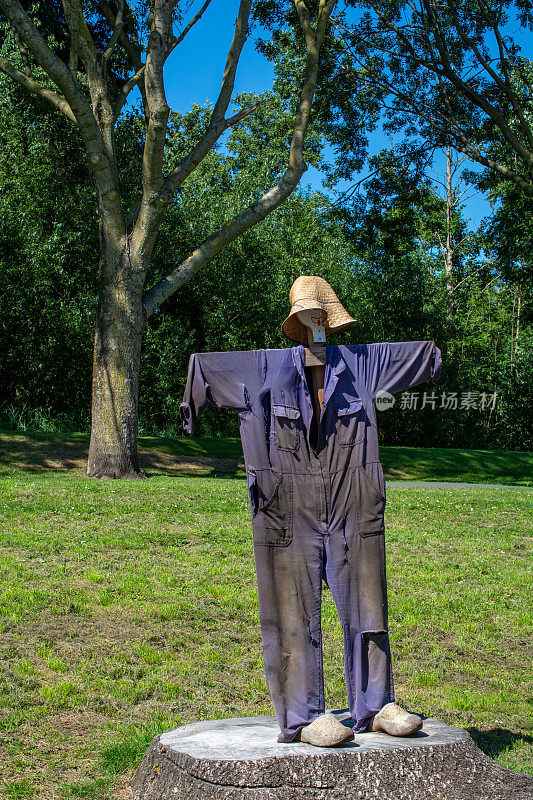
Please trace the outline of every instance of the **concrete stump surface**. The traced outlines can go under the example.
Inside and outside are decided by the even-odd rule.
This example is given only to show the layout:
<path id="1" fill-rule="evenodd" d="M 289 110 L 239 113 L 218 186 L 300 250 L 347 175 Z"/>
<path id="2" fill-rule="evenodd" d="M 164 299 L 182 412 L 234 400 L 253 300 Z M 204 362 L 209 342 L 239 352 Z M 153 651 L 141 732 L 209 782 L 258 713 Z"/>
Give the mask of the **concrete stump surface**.
<path id="1" fill-rule="evenodd" d="M 274 717 L 253 717 L 207 721 L 187 725 L 160 735 L 152 741 L 135 775 L 132 789 L 135 800 L 533 800 L 533 777 L 503 768 L 483 754 L 475 745 L 466 731 L 449 726 L 437 719 L 426 719 L 420 732 L 408 738 L 393 737 L 380 733 L 359 733 L 351 743 L 335 748 L 318 748 L 303 743 L 277 744 L 279 729 Z M 340 712 L 335 715 L 347 726 L 352 721 L 348 714 Z"/>

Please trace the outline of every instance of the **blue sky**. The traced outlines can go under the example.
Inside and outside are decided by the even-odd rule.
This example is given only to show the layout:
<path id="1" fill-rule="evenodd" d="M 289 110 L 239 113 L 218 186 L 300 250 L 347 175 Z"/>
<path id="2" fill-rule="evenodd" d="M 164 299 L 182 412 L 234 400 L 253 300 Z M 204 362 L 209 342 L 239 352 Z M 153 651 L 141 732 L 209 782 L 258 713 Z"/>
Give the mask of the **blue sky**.
<path id="1" fill-rule="evenodd" d="M 170 57 L 166 65 L 165 81 L 168 100 L 173 110 L 183 113 L 189 110 L 194 103 L 202 105 L 216 99 L 220 88 L 227 52 L 232 40 L 238 3 L 233 0 L 214 0 L 204 15 Z M 272 88 L 273 76 L 272 65 L 255 50 L 252 37 L 246 42 L 238 67 L 234 94 L 243 91 L 261 92 Z M 489 205 L 481 195 L 477 195 L 467 202 L 464 212 L 470 227 L 475 227 L 489 211 Z M 322 190 L 322 178 L 317 170 L 309 167 L 300 185 Z M 370 148 L 373 153 L 389 145 L 389 139 L 378 132 L 370 136 Z M 201 7 L 198 0 L 192 4 L 187 21 Z M 443 164 L 437 161 L 436 166 L 440 172 Z"/>
<path id="2" fill-rule="evenodd" d="M 203 104 L 207 101 L 214 101 L 219 93 L 227 53 L 233 37 L 238 2 L 223 0 L 214 0 L 200 20 L 170 57 L 166 67 L 166 85 L 168 101 L 173 109 L 180 112 L 188 111 L 193 103 Z M 255 50 L 253 42 L 250 38 L 246 43 L 239 63 L 235 85 L 235 93 L 242 91 L 261 92 L 272 87 L 273 71 L 271 64 Z M 196 12 L 201 4 L 196 1 L 192 6 L 191 13 Z M 231 7 L 232 13 L 227 13 L 228 6 Z"/>

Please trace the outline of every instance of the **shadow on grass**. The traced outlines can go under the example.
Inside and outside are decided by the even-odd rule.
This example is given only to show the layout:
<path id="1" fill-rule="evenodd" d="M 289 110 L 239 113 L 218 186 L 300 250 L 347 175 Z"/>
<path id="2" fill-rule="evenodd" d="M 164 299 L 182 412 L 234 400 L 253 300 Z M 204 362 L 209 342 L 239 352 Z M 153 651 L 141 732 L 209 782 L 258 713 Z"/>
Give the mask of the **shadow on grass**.
<path id="1" fill-rule="evenodd" d="M 471 736 L 478 748 L 494 760 L 502 753 L 512 749 L 518 744 L 533 744 L 533 736 L 519 734 L 503 728 L 496 728 L 489 730 L 481 730 L 475 727 L 465 728 Z"/>
<path id="2" fill-rule="evenodd" d="M 533 486 L 533 454 L 525 451 L 503 451 L 464 449 L 393 447 L 382 446 L 379 450 L 386 477 L 399 480 L 419 480 L 513 484 Z"/>
<path id="3" fill-rule="evenodd" d="M 88 451 L 88 439 L 86 434 L 71 434 L 60 438 L 53 434 L 29 434 L 0 432 L 0 465 L 3 471 L 18 468 L 28 472 L 40 472 L 44 470 L 79 471 L 84 469 Z"/>
<path id="4" fill-rule="evenodd" d="M 100 755 L 100 765 L 104 772 L 111 774 L 119 774 L 130 768 L 134 767 L 139 764 L 144 754 L 154 738 L 154 731 L 141 730 L 132 730 L 125 734 L 122 739 L 113 745 L 109 746 L 102 751 Z"/>
<path id="5" fill-rule="evenodd" d="M 185 437 L 172 439 L 168 438 L 139 437 L 139 457 L 140 467 L 147 476 L 158 475 L 180 476 L 184 475 L 221 476 L 242 476 L 242 449 L 239 439 L 214 439 Z M 44 471 L 71 472 L 85 475 L 88 454 L 89 434 L 66 434 L 0 431 L 0 472 L 20 469 L 30 473 L 40 473 Z"/>
<path id="6" fill-rule="evenodd" d="M 492 451 L 434 448 L 407 448 L 382 446 L 380 450 L 382 462 L 387 479 L 424 481 L 446 481 L 472 483 L 492 483 L 533 486 L 533 453 L 514 451 Z M 239 438 L 179 437 L 139 437 L 139 459 L 141 468 L 146 475 L 161 475 L 176 476 L 193 475 L 229 477 L 243 477 L 243 455 Z M 89 433 L 52 433 L 5 431 L 0 430 L 0 471 L 21 469 L 28 472 L 65 471 L 85 474 L 89 440 Z"/>

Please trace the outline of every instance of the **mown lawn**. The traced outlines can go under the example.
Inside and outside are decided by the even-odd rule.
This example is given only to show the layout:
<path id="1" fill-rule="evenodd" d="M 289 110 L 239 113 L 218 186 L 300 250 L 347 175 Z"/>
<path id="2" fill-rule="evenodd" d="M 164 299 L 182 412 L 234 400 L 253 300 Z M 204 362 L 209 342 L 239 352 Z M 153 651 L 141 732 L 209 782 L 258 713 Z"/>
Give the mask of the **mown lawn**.
<path id="1" fill-rule="evenodd" d="M 77 473 L 29 472 L 9 467 L 0 478 L 0 568 L 2 576 L 0 603 L 0 786 L 6 798 L 114 798 L 128 798 L 128 782 L 150 739 L 160 731 L 197 719 L 272 713 L 263 673 L 246 485 L 240 478 L 157 475 L 146 481 L 91 481 Z M 406 707 L 468 729 L 482 748 L 506 767 L 533 772 L 531 605 L 532 593 L 533 489 L 421 489 L 389 487 L 387 521 L 390 622 L 397 694 Z M 328 707 L 345 707 L 341 629 L 328 591 L 324 595 L 325 663 Z"/>
<path id="2" fill-rule="evenodd" d="M 522 451 L 497 451 L 433 448 L 388 447 L 382 446 L 380 452 L 386 478 L 398 480 L 465 482 L 533 486 L 533 453 Z M 182 436 L 175 437 L 139 437 L 139 445 L 142 467 L 146 474 L 215 474 L 228 473 L 238 476 L 244 476 L 243 456 L 240 438 L 209 438 Z M 84 472 L 89 440 L 88 433 L 71 434 L 9 431 L 0 429 L 0 473 L 16 469 L 39 471 L 43 469 L 63 469 Z"/>

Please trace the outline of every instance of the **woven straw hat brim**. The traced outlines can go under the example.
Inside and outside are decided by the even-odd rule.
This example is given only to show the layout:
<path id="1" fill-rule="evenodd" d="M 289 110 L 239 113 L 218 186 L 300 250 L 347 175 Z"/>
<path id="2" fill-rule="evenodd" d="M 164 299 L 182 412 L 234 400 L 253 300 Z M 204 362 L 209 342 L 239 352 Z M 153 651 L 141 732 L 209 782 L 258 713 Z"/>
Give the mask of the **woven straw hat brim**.
<path id="1" fill-rule="evenodd" d="M 308 327 L 302 323 L 296 315 L 291 315 L 286 318 L 282 324 L 282 331 L 285 337 L 299 344 L 308 345 Z M 356 320 L 351 318 L 341 324 L 333 326 L 326 325 L 325 328 L 326 337 L 333 335 L 355 324 Z"/>
<path id="2" fill-rule="evenodd" d="M 321 310 L 325 312 L 325 330 L 326 336 L 332 335 L 352 325 L 356 322 L 341 304 L 331 286 L 323 279 L 316 276 L 300 276 L 293 284 L 290 291 L 289 298 L 291 305 L 291 311 L 282 324 L 282 333 L 291 340 L 304 345 L 308 345 L 308 327 L 298 318 L 298 312 L 306 309 Z"/>

